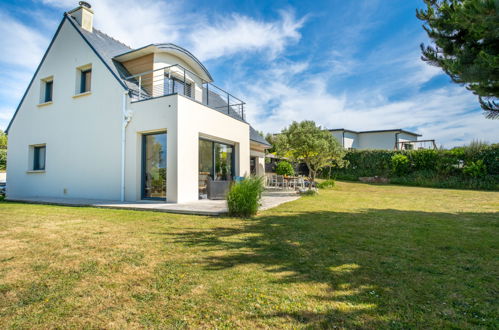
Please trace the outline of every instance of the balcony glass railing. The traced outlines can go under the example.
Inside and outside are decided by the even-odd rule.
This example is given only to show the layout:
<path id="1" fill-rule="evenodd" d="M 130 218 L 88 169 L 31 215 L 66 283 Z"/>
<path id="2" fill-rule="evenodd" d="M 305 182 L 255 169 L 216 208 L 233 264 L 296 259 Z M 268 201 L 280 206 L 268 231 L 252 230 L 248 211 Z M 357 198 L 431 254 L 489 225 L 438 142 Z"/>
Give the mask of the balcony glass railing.
<path id="1" fill-rule="evenodd" d="M 212 84 L 205 81 L 200 77 L 191 71 L 177 64 L 167 67 L 130 76 L 125 79 L 130 90 L 132 102 L 140 101 L 168 95 L 177 94 L 183 95 L 195 101 L 240 120 L 245 120 L 245 111 L 244 107 L 245 103 L 241 100 L 222 89 Z"/>

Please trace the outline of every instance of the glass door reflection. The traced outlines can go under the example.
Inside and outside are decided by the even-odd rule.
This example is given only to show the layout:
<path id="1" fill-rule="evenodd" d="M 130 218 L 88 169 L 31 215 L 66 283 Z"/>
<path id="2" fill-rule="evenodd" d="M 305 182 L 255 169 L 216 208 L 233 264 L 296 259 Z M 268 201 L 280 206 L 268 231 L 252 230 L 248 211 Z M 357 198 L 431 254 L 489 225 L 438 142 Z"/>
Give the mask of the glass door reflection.
<path id="1" fill-rule="evenodd" d="M 166 200 L 166 193 L 167 163 L 166 159 L 167 155 L 167 133 L 156 133 L 152 134 L 143 135 L 143 159 L 142 163 L 143 181 L 143 186 L 142 199 L 153 199 Z"/>

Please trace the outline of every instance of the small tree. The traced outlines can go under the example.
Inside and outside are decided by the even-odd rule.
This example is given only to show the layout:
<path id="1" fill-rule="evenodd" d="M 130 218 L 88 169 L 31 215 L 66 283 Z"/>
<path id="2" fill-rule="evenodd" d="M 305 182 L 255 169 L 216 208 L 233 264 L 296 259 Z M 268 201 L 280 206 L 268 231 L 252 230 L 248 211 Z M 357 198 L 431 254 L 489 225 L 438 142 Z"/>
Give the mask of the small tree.
<path id="1" fill-rule="evenodd" d="M 0 149 L 7 149 L 7 136 L 1 129 L 0 132 Z"/>
<path id="2" fill-rule="evenodd" d="M 293 176 L 295 173 L 293 166 L 288 162 L 286 161 L 281 161 L 277 164 L 276 169 L 276 174 L 280 175 Z"/>
<path id="3" fill-rule="evenodd" d="M 303 121 L 299 123 L 294 122 L 287 128 L 282 131 L 273 141 L 278 155 L 287 157 L 293 161 L 298 162 L 304 162 L 309 169 L 311 181 L 314 182 L 318 171 L 327 166 L 336 165 L 341 166 L 343 163 L 343 158 L 345 151 L 331 133 L 317 125 L 312 121 Z"/>

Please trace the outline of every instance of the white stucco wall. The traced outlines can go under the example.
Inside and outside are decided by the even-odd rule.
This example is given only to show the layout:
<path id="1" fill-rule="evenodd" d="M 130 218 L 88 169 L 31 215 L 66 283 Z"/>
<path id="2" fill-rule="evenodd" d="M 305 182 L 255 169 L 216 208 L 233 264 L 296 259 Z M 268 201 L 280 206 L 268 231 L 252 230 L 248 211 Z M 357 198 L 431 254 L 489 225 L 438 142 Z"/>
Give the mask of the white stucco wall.
<path id="1" fill-rule="evenodd" d="M 142 178 L 142 134 L 149 133 L 167 131 L 167 200 L 173 202 L 178 200 L 177 195 L 178 178 L 177 177 L 177 106 L 177 96 L 173 96 L 162 97 L 134 103 L 128 103 L 127 109 L 132 111 L 132 119 L 126 129 L 126 160 L 125 171 L 126 175 L 125 188 L 125 199 L 129 201 L 141 200 Z"/>
<path id="2" fill-rule="evenodd" d="M 7 198 L 45 196 L 75 198 L 93 198 L 115 200 L 120 197 L 120 146 L 121 104 L 123 89 L 111 74 L 66 19 L 61 29 L 23 102 L 9 130 L 8 179 Z M 92 63 L 92 75 L 91 94 L 75 98 L 76 67 Z M 34 144 L 46 144 L 46 171 L 41 173 L 27 173 L 32 167 L 29 155 L 29 146 Z M 38 107 L 40 100 L 40 80 L 53 75 L 53 104 Z"/>
<path id="3" fill-rule="evenodd" d="M 339 130 L 337 131 L 333 131 L 331 132 L 333 135 L 345 149 L 356 148 L 358 148 L 358 134 L 346 131 L 343 131 Z"/>
<path id="4" fill-rule="evenodd" d="M 239 176 L 249 175 L 249 125 L 205 106 L 180 95 L 172 95 L 163 97 L 129 104 L 128 108 L 133 111 L 133 117 L 127 129 L 126 199 L 132 201 L 140 199 L 141 195 L 141 137 L 143 133 L 167 131 L 167 201 L 180 203 L 198 200 L 199 168 L 199 141 L 200 137 L 231 144 L 235 146 L 236 167 L 234 172 Z"/>
<path id="5" fill-rule="evenodd" d="M 343 146 L 343 136 L 342 131 L 332 131 L 331 133 L 336 139 L 340 144 L 341 145 Z"/>
<path id="6" fill-rule="evenodd" d="M 359 141 L 358 134 L 350 132 L 345 132 L 344 135 L 344 148 L 348 149 L 352 148 L 354 149 L 358 149 L 359 147 Z"/>
<path id="7" fill-rule="evenodd" d="M 413 141 L 417 141 L 417 136 L 411 135 L 412 134 L 403 133 L 399 133 L 398 137 L 398 141 L 401 142 Z"/>
<path id="8" fill-rule="evenodd" d="M 371 133 L 359 133 L 359 149 L 384 149 L 393 150 L 395 147 L 395 132 L 375 132 Z"/>
<path id="9" fill-rule="evenodd" d="M 178 180 L 183 183 L 178 188 L 178 202 L 198 200 L 199 148 L 199 138 L 204 137 L 210 139 L 232 144 L 235 146 L 235 176 L 244 176 L 250 174 L 250 155 L 249 124 L 235 119 L 224 114 L 193 101 L 186 97 L 177 95 L 178 101 L 178 126 L 180 127 L 178 135 Z"/>

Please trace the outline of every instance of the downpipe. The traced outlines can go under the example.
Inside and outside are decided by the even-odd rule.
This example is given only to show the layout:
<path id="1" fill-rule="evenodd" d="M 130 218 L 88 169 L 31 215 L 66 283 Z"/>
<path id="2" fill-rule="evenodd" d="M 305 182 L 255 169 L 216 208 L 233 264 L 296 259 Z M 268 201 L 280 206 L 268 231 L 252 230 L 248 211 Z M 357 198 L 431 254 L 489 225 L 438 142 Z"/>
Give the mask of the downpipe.
<path id="1" fill-rule="evenodd" d="M 132 118 L 132 111 L 127 111 L 126 107 L 127 97 L 129 92 L 125 91 L 122 98 L 122 113 L 123 117 L 121 137 L 121 181 L 120 198 L 121 202 L 125 202 L 125 172 L 126 140 L 126 129 L 128 125 Z"/>

